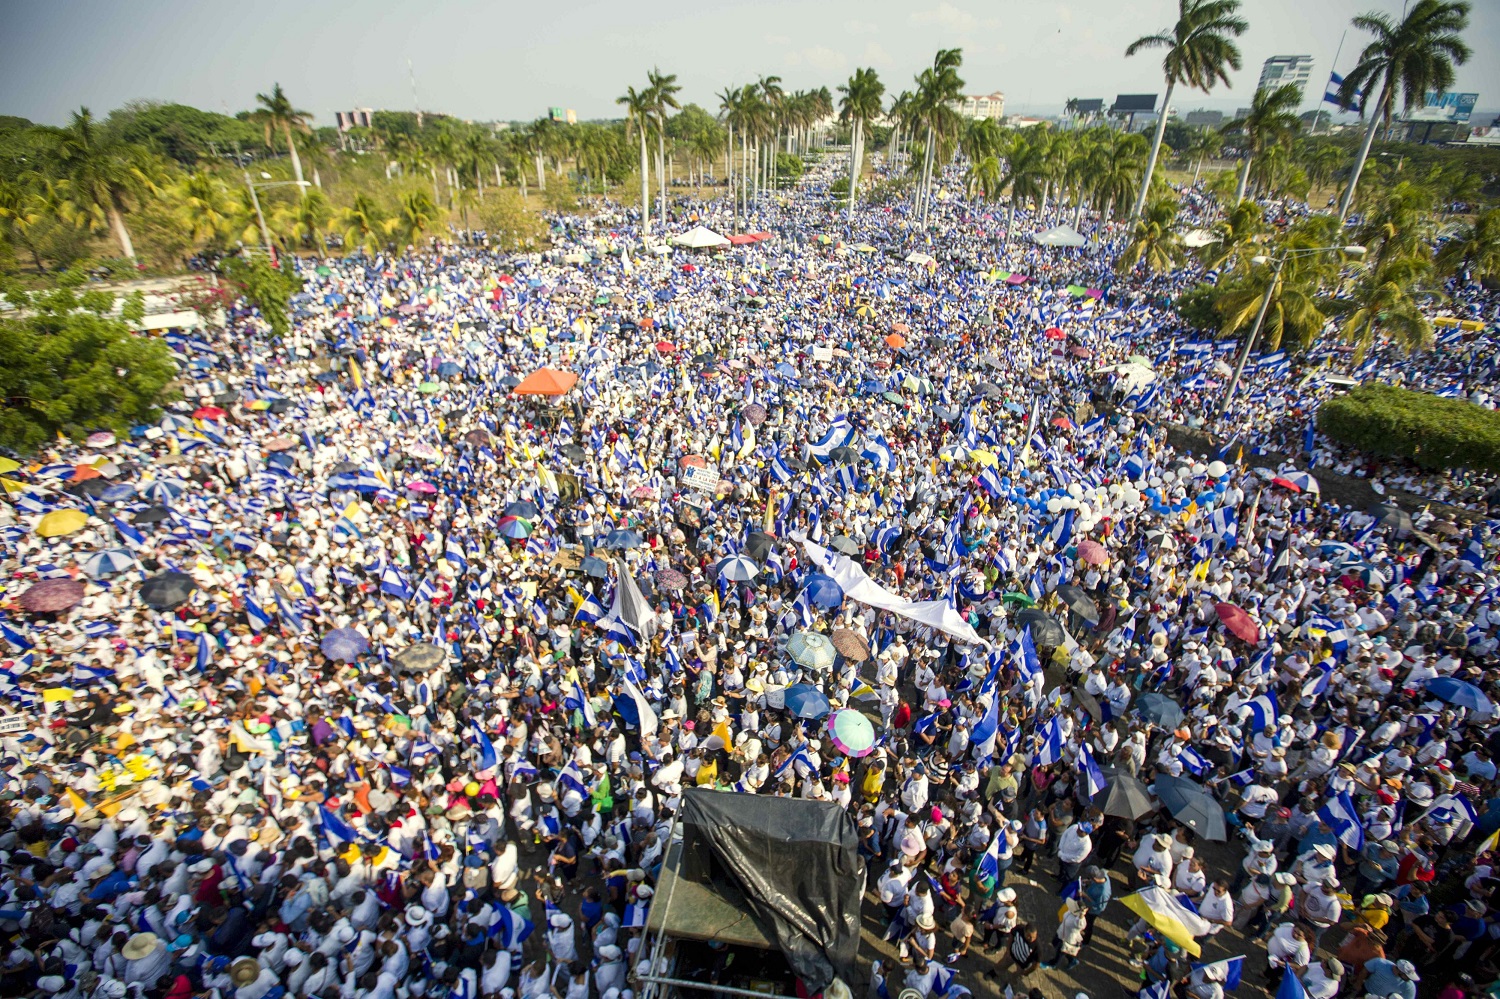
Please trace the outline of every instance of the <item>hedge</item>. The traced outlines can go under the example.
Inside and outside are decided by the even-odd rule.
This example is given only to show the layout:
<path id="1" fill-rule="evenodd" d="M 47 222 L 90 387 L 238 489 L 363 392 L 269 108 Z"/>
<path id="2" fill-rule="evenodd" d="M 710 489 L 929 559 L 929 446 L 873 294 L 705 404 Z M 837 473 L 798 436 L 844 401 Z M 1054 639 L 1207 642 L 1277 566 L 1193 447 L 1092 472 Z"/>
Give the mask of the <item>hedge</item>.
<path id="1" fill-rule="evenodd" d="M 1370 453 L 1407 459 L 1426 470 L 1443 470 L 1459 468 L 1500 471 L 1500 413 L 1463 401 L 1371 382 L 1324 403 L 1318 413 L 1318 429 L 1333 440 Z"/>

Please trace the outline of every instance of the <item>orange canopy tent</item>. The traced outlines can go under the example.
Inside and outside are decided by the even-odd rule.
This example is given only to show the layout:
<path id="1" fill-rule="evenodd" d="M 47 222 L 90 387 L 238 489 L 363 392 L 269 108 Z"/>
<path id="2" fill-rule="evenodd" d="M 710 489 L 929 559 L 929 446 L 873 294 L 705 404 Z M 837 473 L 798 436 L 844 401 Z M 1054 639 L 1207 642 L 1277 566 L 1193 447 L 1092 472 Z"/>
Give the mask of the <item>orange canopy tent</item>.
<path id="1" fill-rule="evenodd" d="M 517 395 L 533 395 L 560 396 L 572 388 L 579 378 L 575 373 L 547 368 L 542 368 L 529 375 L 511 391 Z"/>

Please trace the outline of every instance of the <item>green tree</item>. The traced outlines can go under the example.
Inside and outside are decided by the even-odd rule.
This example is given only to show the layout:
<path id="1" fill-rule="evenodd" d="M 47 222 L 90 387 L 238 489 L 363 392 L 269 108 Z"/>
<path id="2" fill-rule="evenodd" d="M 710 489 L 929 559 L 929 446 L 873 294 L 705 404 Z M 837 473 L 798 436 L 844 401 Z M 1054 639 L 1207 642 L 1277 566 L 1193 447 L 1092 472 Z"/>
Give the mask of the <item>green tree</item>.
<path id="1" fill-rule="evenodd" d="M 1222 147 L 1222 136 L 1217 132 L 1208 128 L 1199 128 L 1194 130 L 1185 147 L 1184 152 L 1194 163 L 1193 186 L 1198 183 L 1202 167 L 1205 161 L 1218 155 Z"/>
<path id="2" fill-rule="evenodd" d="M 419 244 L 424 233 L 430 229 L 435 222 L 438 211 L 437 207 L 424 191 L 410 191 L 403 195 L 398 204 L 397 213 L 393 219 L 391 231 L 399 238 L 399 242 L 411 245 Z"/>
<path id="3" fill-rule="evenodd" d="M 54 142 L 54 160 L 50 167 L 60 179 L 61 203 L 58 210 L 62 217 L 83 228 L 111 230 L 118 242 L 123 257 L 134 261 L 136 254 L 126 218 L 136 200 L 156 192 L 161 170 L 142 147 L 108 139 L 86 107 L 74 113 L 67 128 L 48 130 Z"/>
<path id="4" fill-rule="evenodd" d="M 1436 266 L 1440 273 L 1449 276 L 1462 276 L 1465 280 L 1476 282 L 1500 277 L 1500 209 L 1491 209 L 1476 217 L 1472 223 L 1465 224 L 1442 245 L 1436 255 Z"/>
<path id="5" fill-rule="evenodd" d="M 641 205 L 641 232 L 643 237 L 650 233 L 650 204 L 647 136 L 649 118 L 654 111 L 655 99 L 649 88 L 642 92 L 637 92 L 634 87 L 628 87 L 625 95 L 617 98 L 616 103 L 625 106 L 627 111 L 627 138 L 633 130 L 639 138 L 640 151 Z"/>
<path id="6" fill-rule="evenodd" d="M 1430 91 L 1445 91 L 1453 85 L 1456 65 L 1464 64 L 1472 52 L 1459 36 L 1467 26 L 1470 3 L 1451 0 L 1417 0 L 1399 22 L 1382 12 L 1370 12 L 1352 19 L 1352 26 L 1376 36 L 1362 52 L 1355 68 L 1346 76 L 1337 94 L 1345 111 L 1357 107 L 1370 118 L 1339 207 L 1339 219 L 1347 217 L 1378 128 L 1390 122 L 1398 93 L 1407 111 Z"/>
<path id="7" fill-rule="evenodd" d="M 279 131 L 284 138 L 290 157 L 299 193 L 305 191 L 302 167 L 294 137 L 295 132 L 310 134 L 311 113 L 296 109 L 279 84 L 275 83 L 271 94 L 256 94 L 260 107 L 253 115 L 263 125 L 265 144 L 270 147 L 273 132 Z"/>
<path id="8" fill-rule="evenodd" d="M 938 155 L 938 147 L 945 142 L 955 141 L 962 123 L 951 105 L 961 94 L 964 82 L 957 72 L 963 63 L 961 49 L 938 50 L 931 65 L 915 78 L 917 88 L 913 98 L 913 116 L 925 130 L 922 166 L 917 193 L 917 199 L 922 225 L 926 225 L 932 197 L 932 185 L 934 174 L 942 165 Z"/>
<path id="9" fill-rule="evenodd" d="M 1426 260 L 1409 257 L 1397 257 L 1367 269 L 1356 283 L 1351 295 L 1355 308 L 1343 325 L 1340 335 L 1356 347 L 1356 360 L 1361 360 L 1380 334 L 1410 351 L 1430 349 L 1433 342 L 1433 326 L 1417 301 L 1415 290 L 1432 265 Z"/>
<path id="10" fill-rule="evenodd" d="M 1257 90 L 1247 115 L 1230 123 L 1225 129 L 1226 133 L 1240 136 L 1243 154 L 1243 161 L 1234 198 L 1236 204 L 1244 200 L 1249 182 L 1252 160 L 1272 147 L 1287 147 L 1300 126 L 1296 111 L 1301 99 L 1301 90 L 1296 85 L 1288 84 L 1275 88 L 1264 87 Z"/>
<path id="11" fill-rule="evenodd" d="M 838 87 L 838 92 L 842 95 L 839 102 L 839 121 L 852 129 L 850 161 L 848 215 L 851 220 L 857 196 L 859 175 L 862 170 L 865 132 L 871 122 L 880 114 L 885 88 L 874 68 L 859 68 L 845 84 Z"/>
<path id="12" fill-rule="evenodd" d="M 54 289 L 35 293 L 7 287 L 5 296 L 18 308 L 0 316 L 0 445 L 26 453 L 55 440 L 59 432 L 76 438 L 103 428 L 124 437 L 132 425 L 159 419 L 158 404 L 164 400 L 168 383 L 178 375 L 172 352 L 162 341 L 136 336 L 128 324 L 141 318 L 140 298 L 128 303 L 120 318 L 111 315 L 116 300 L 114 295 L 96 291 L 80 292 L 86 277 L 80 272 L 69 272 Z"/>
<path id="13" fill-rule="evenodd" d="M 275 268 L 262 256 L 252 257 L 236 256 L 225 259 L 220 266 L 220 272 L 224 279 L 234 285 L 245 302 L 258 310 L 275 335 L 284 336 L 290 332 L 291 326 L 289 315 L 290 297 L 301 289 L 301 283 L 295 274 Z"/>
<path id="14" fill-rule="evenodd" d="M 1179 206 L 1174 199 L 1164 198 L 1151 203 L 1146 212 L 1136 222 L 1129 241 L 1121 254 L 1117 267 L 1118 273 L 1127 274 L 1140 264 L 1150 273 L 1159 273 L 1174 269 L 1184 256 L 1180 235 L 1173 229 Z"/>
<path id="15" fill-rule="evenodd" d="M 1138 216 L 1145 206 L 1163 138 L 1173 91 L 1180 83 L 1209 93 L 1217 81 L 1228 85 L 1227 70 L 1241 68 L 1240 51 L 1232 40 L 1247 29 L 1248 23 L 1238 15 L 1240 0 L 1179 0 L 1179 18 L 1171 29 L 1137 39 L 1124 51 L 1127 57 L 1148 49 L 1166 49 L 1163 66 L 1166 89 L 1161 102 L 1161 110 L 1140 189 L 1131 213 L 1131 218 Z"/>
<path id="16" fill-rule="evenodd" d="M 362 248 L 372 255 L 378 252 L 386 241 L 390 228 L 378 204 L 367 194 L 361 193 L 355 196 L 351 205 L 340 213 L 338 221 L 345 242 L 348 246 Z"/>
<path id="17" fill-rule="evenodd" d="M 1301 349 L 1310 346 L 1325 325 L 1326 317 L 1318 307 L 1317 286 L 1321 272 L 1317 260 L 1310 255 L 1289 257 L 1279 270 L 1264 262 L 1252 264 L 1247 261 L 1245 269 L 1221 284 L 1215 299 L 1215 310 L 1220 318 L 1220 335 L 1227 336 L 1247 331 L 1252 328 L 1270 284 L 1270 299 L 1262 326 L 1261 342 L 1272 351 L 1290 341 Z"/>
<path id="18" fill-rule="evenodd" d="M 1213 231 L 1218 240 L 1203 247 L 1201 258 L 1205 269 L 1214 270 L 1239 267 L 1246 263 L 1259 238 L 1263 236 L 1267 230 L 1262 209 L 1252 201 L 1238 202 L 1215 226 Z"/>

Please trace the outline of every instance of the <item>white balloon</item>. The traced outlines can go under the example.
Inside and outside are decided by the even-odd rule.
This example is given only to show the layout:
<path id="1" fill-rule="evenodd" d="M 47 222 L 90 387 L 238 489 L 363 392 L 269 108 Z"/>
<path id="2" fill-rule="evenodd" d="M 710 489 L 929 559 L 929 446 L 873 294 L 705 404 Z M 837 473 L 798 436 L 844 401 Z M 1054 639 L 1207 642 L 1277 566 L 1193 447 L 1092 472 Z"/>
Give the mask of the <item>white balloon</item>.
<path id="1" fill-rule="evenodd" d="M 1062 500 L 1053 497 L 1046 502 L 1046 507 L 1049 513 L 1057 514 L 1063 507 Z"/>
<path id="2" fill-rule="evenodd" d="M 1076 499 L 1082 496 L 1084 491 L 1083 486 L 1077 482 L 1067 485 L 1067 491 L 1069 495 Z"/>
<path id="3" fill-rule="evenodd" d="M 1192 464 L 1192 474 L 1194 477 L 1201 476 L 1207 471 L 1207 466 L 1200 462 Z"/>
<path id="4" fill-rule="evenodd" d="M 1224 462 L 1216 460 L 1207 464 L 1207 474 L 1215 479 L 1224 476 L 1227 471 L 1227 467 Z"/>

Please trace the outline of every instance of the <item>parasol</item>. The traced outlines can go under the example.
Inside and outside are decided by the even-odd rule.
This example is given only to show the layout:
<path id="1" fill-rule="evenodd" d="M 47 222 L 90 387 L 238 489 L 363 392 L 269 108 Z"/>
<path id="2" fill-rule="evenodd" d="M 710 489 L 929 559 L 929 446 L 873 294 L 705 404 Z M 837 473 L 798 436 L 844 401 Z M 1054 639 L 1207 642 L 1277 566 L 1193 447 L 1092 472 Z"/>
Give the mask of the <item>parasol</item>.
<path id="1" fill-rule="evenodd" d="M 852 757 L 863 757 L 873 751 L 876 737 L 871 721 L 856 709 L 842 709 L 833 713 L 828 717 L 827 726 L 828 734 L 835 748 L 845 755 Z"/>

